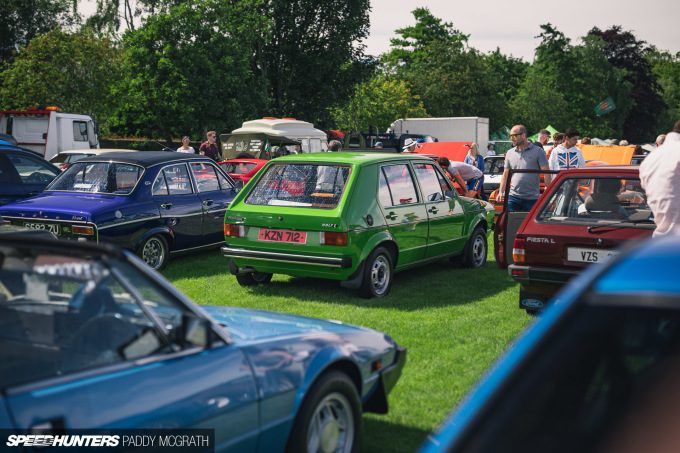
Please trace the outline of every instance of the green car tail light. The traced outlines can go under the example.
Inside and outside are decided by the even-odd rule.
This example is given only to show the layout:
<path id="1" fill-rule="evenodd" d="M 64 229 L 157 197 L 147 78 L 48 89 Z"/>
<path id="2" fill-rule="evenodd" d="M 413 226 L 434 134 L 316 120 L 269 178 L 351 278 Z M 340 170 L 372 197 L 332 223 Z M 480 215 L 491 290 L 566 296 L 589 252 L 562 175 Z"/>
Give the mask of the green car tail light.
<path id="1" fill-rule="evenodd" d="M 320 244 L 325 245 L 343 246 L 347 246 L 348 240 L 348 236 L 347 232 L 326 232 L 322 231 L 320 234 Z"/>
<path id="2" fill-rule="evenodd" d="M 224 237 L 245 237 L 245 226 L 243 225 L 230 224 L 224 223 Z"/>

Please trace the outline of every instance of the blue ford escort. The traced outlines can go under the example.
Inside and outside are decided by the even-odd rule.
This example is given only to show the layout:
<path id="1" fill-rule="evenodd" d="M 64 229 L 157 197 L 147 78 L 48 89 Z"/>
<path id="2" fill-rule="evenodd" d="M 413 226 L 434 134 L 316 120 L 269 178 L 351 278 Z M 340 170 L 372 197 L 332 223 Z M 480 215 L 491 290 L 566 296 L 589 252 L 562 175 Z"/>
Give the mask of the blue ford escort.
<path id="1" fill-rule="evenodd" d="M 237 192 L 234 181 L 212 160 L 204 156 L 167 152 L 149 152 L 129 153 L 121 152 L 85 158 L 76 162 L 54 180 L 41 195 L 3 206 L 0 215 L 12 224 L 30 228 L 48 230 L 61 238 L 83 241 L 114 243 L 138 254 L 151 268 L 162 269 L 172 254 L 219 246 L 224 242 L 223 223 L 225 211 Z"/>

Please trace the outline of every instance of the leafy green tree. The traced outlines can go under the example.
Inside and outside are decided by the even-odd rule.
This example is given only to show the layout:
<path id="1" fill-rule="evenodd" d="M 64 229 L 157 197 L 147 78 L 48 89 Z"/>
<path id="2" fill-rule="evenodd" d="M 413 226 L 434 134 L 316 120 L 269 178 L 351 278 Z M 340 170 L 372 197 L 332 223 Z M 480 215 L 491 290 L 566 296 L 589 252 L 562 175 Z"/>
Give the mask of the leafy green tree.
<path id="1" fill-rule="evenodd" d="M 657 128 L 657 134 L 665 133 L 672 130 L 674 124 L 680 117 L 680 52 L 674 55 L 667 52 L 660 52 L 656 51 L 649 54 L 647 58 L 652 66 L 652 71 L 656 77 L 660 88 L 660 94 L 667 108 L 660 116 Z"/>
<path id="2" fill-rule="evenodd" d="M 647 57 L 654 49 L 646 44 L 646 42 L 637 40 L 631 32 L 623 31 L 619 25 L 603 31 L 596 27 L 590 30 L 588 35 L 599 36 L 606 42 L 605 55 L 612 66 L 626 71 L 625 80 L 633 85 L 631 96 L 634 103 L 624 123 L 624 132 L 622 137 L 633 143 L 640 143 L 654 140 L 657 129 L 658 119 L 666 107 L 660 94 L 661 90 L 652 71 L 652 66 Z"/>
<path id="3" fill-rule="evenodd" d="M 61 25 L 67 29 L 79 21 L 79 17 L 76 11 L 77 0 L 1 0 L 0 5 L 0 53 L 0 63 L 12 61 L 17 46 L 25 46 L 35 37 L 48 32 Z"/>
<path id="4" fill-rule="evenodd" d="M 484 57 L 489 66 L 490 70 L 495 82 L 495 89 L 508 102 L 517 94 L 521 83 L 525 78 L 530 65 L 528 62 L 524 62 L 521 58 L 516 58 L 502 54 L 498 47 L 495 51 L 491 52 Z"/>
<path id="5" fill-rule="evenodd" d="M 549 24 L 541 25 L 542 33 L 538 36 L 543 39 L 536 50 L 536 57 L 511 104 L 517 123 L 524 124 L 530 131 L 535 132 L 549 124 L 562 131 L 571 126 L 577 129 L 584 135 L 605 137 L 620 137 L 624 122 L 632 106 L 630 98 L 631 84 L 624 81 L 624 72 L 613 67 L 606 57 L 605 52 L 606 45 L 600 38 L 593 36 L 584 37 L 583 44 L 573 46 L 564 34 Z M 595 115 L 595 106 L 608 97 L 613 97 L 618 109 L 601 117 Z"/>
<path id="6" fill-rule="evenodd" d="M 394 32 L 402 37 L 390 39 L 392 50 L 383 56 L 383 62 L 393 65 L 397 70 L 402 67 L 407 67 L 412 64 L 417 64 L 428 59 L 432 56 L 430 46 L 434 44 L 444 45 L 455 50 L 462 50 L 465 46 L 469 37 L 458 30 L 453 28 L 453 24 L 434 17 L 428 8 L 421 7 L 412 11 L 415 21 L 415 25 L 399 29 Z"/>
<path id="7" fill-rule="evenodd" d="M 417 8 L 413 13 L 416 23 L 412 26 L 400 29 L 396 31 L 401 37 L 392 40 L 392 50 L 382 58 L 383 67 L 390 73 L 411 85 L 414 93 L 419 95 L 427 112 L 434 116 L 478 116 L 489 117 L 492 128 L 500 127 L 508 118 L 510 112 L 504 92 L 509 87 L 494 72 L 493 63 L 501 65 L 501 58 L 497 56 L 495 60 L 488 59 L 477 51 L 467 46 L 468 36 L 455 29 L 452 24 L 434 17 L 427 8 Z"/>
<path id="8" fill-rule="evenodd" d="M 573 47 L 573 51 L 576 68 L 572 82 L 573 87 L 569 95 L 569 101 L 573 108 L 569 119 L 571 127 L 575 127 L 585 136 L 586 134 L 592 137 L 611 138 L 622 137 L 624 132 L 624 124 L 633 106 L 633 100 L 631 96 L 632 86 L 630 82 L 625 81 L 625 71 L 612 66 L 605 56 L 606 43 L 597 36 L 585 36 L 583 40 L 583 45 Z M 609 97 L 613 98 L 616 105 L 616 109 L 602 116 L 596 116 L 595 107 Z"/>
<path id="9" fill-rule="evenodd" d="M 377 76 L 372 79 L 357 86 L 353 96 L 343 105 L 330 109 L 334 121 L 338 128 L 347 131 L 369 131 L 369 126 L 377 126 L 379 130 L 384 131 L 397 119 L 412 117 L 416 118 L 429 117 L 419 96 L 413 94 L 406 82 L 392 78 L 387 78 L 383 76 Z"/>
<path id="10" fill-rule="evenodd" d="M 261 38 L 256 49 L 256 65 L 261 75 L 268 80 L 268 97 L 270 101 L 270 114 L 281 116 L 291 116 L 317 123 L 326 122 L 329 107 L 347 99 L 356 83 L 371 73 L 371 64 L 363 57 L 363 46 L 355 44 L 368 35 L 370 0 L 291 0 L 287 1 L 263 0 L 256 11 L 271 21 L 270 26 L 260 30 Z"/>
<path id="11" fill-rule="evenodd" d="M 142 14 L 141 4 L 131 0 L 96 0 L 96 12 L 91 16 L 87 18 L 85 26 L 96 30 L 101 33 L 115 35 L 120 31 L 122 26 L 130 30 L 134 30 L 136 26 L 135 20 L 140 18 Z"/>
<path id="12" fill-rule="evenodd" d="M 537 70 L 532 66 L 521 85 L 518 93 L 511 102 L 514 120 L 512 123 L 525 125 L 531 135 L 550 124 L 559 130 L 569 123 L 567 112 L 568 103 L 563 94 L 559 92 L 555 74 L 545 73 Z"/>
<path id="13" fill-rule="evenodd" d="M 3 109 L 23 109 L 30 106 L 43 105 L 55 105 L 66 111 L 87 113 L 101 121 L 107 117 L 120 103 L 120 90 L 125 78 L 122 69 L 123 51 L 110 40 L 99 38 L 89 29 L 74 33 L 65 33 L 58 27 L 54 31 L 34 38 L 9 67 L 1 74 L 2 82 L 0 97 Z"/>
<path id="14" fill-rule="evenodd" d="M 246 0 L 229 2 L 208 0 L 195 4 L 186 3 L 169 9 L 168 13 L 151 17 L 139 28 L 124 35 L 124 43 L 129 50 L 125 68 L 132 76 L 127 93 L 128 104 L 119 113 L 117 131 L 121 134 L 141 134 L 168 139 L 186 134 L 200 140 L 208 130 L 227 132 L 239 127 L 244 119 L 251 119 L 261 114 L 265 104 L 265 82 L 253 69 L 257 35 L 254 30 L 265 28 L 264 19 L 256 11 L 254 1 Z"/>

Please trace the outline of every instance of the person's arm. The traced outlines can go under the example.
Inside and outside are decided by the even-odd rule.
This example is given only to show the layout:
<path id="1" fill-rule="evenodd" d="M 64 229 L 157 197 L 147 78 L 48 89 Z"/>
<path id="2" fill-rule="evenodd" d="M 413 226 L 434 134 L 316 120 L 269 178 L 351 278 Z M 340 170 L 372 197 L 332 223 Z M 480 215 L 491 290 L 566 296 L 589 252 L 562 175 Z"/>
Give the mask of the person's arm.
<path id="1" fill-rule="evenodd" d="M 552 179 L 552 175 L 547 173 L 544 173 L 544 179 L 545 187 L 548 187 Z M 547 171 L 550 170 L 550 169 L 548 165 L 544 165 L 546 166 L 541 166 L 541 170 Z"/>
<path id="2" fill-rule="evenodd" d="M 463 192 L 463 196 L 467 196 L 468 192 L 467 186 L 465 182 L 461 176 L 460 173 L 456 173 L 453 177 L 455 181 L 461 188 Z"/>
<path id="3" fill-rule="evenodd" d="M 539 153 L 538 162 L 540 170 L 551 170 L 552 168 L 550 162 L 545 153 L 541 148 L 541 153 Z M 549 185 L 552 179 L 552 175 L 544 173 L 544 183 L 546 188 Z M 552 153 L 550 159 L 553 159 Z"/>
<path id="4" fill-rule="evenodd" d="M 507 166 L 508 165 L 506 165 L 503 172 L 497 197 L 497 201 L 501 201 L 504 198 L 505 182 L 508 176 L 509 170 Z"/>

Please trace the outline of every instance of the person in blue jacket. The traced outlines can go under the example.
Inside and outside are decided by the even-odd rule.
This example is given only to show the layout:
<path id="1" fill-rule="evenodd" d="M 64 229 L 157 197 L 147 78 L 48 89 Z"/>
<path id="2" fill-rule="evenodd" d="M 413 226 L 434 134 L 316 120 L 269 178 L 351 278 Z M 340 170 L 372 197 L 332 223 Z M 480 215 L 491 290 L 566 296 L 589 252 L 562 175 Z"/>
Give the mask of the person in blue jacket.
<path id="1" fill-rule="evenodd" d="M 484 157 L 480 154 L 479 149 L 477 144 L 473 142 L 470 144 L 468 152 L 464 160 L 464 163 L 474 166 L 482 172 L 481 182 L 479 180 L 479 195 L 481 199 L 486 199 L 483 188 L 484 178 L 483 174 L 484 170 Z M 474 180 L 467 181 L 468 190 L 474 190 L 474 188 L 477 184 L 478 181 Z"/>

